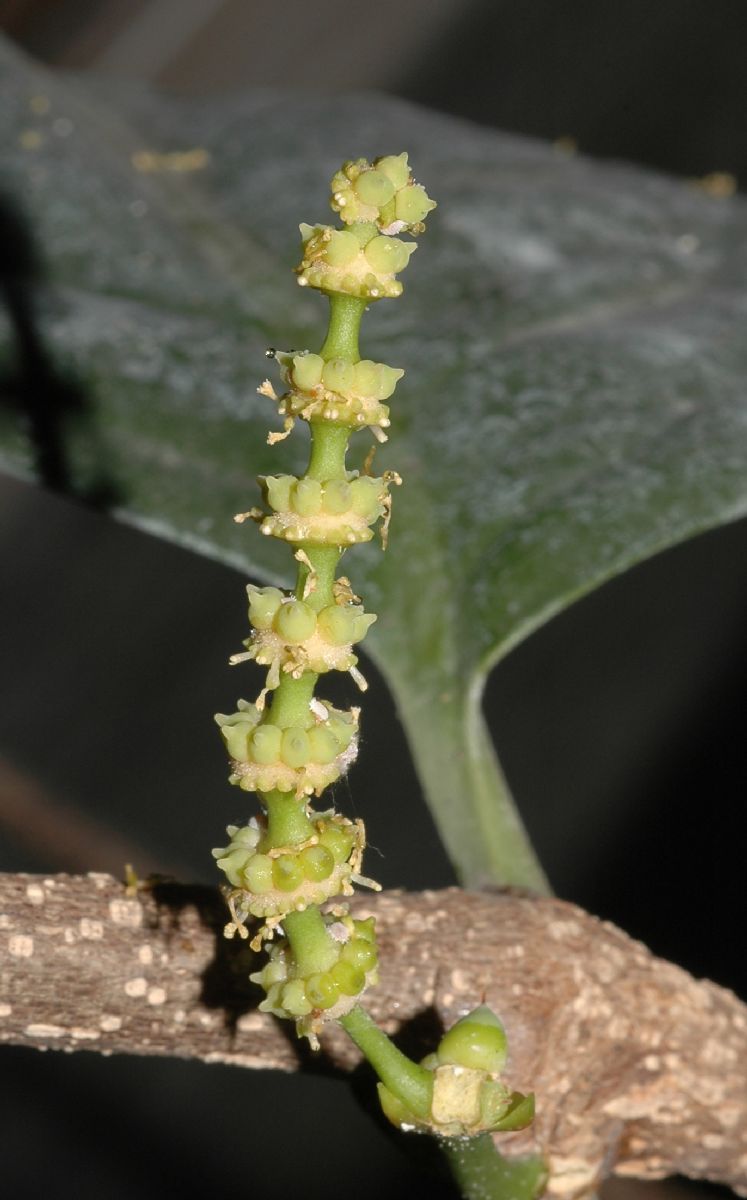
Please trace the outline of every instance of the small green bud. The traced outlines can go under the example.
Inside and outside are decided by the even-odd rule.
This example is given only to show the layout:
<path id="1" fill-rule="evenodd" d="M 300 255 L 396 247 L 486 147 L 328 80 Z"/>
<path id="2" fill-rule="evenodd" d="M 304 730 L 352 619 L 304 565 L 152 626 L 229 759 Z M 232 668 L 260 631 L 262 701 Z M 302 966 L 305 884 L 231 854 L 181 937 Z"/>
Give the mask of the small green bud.
<path id="1" fill-rule="evenodd" d="M 221 733 L 227 752 L 231 758 L 241 762 L 249 762 L 248 739 L 253 726 L 245 721 L 234 721 L 229 718 L 221 726 Z"/>
<path id="2" fill-rule="evenodd" d="M 339 865 L 347 861 L 354 844 L 354 834 L 347 828 L 336 825 L 331 825 L 320 835 L 319 844 L 327 849 L 333 856 L 335 863 Z"/>
<path id="3" fill-rule="evenodd" d="M 285 641 L 291 644 L 300 644 L 312 635 L 316 627 L 316 615 L 313 609 L 303 601 L 293 600 L 280 606 L 275 616 L 273 624 L 276 631 Z"/>
<path id="4" fill-rule="evenodd" d="M 354 366 L 354 387 L 362 395 L 381 401 L 387 399 L 393 394 L 397 382 L 403 376 L 404 371 L 390 367 L 385 364 L 374 362 L 370 360 L 361 360 Z"/>
<path id="5" fill-rule="evenodd" d="M 352 642 L 355 623 L 355 611 L 353 607 L 343 606 L 333 604 L 321 610 L 317 617 L 317 624 L 319 631 L 326 641 L 336 646 L 342 646 Z"/>
<path id="6" fill-rule="evenodd" d="M 340 989 L 329 973 L 318 973 L 310 976 L 306 981 L 305 993 L 314 1008 L 325 1009 L 332 1008 L 339 998 Z"/>
<path id="7" fill-rule="evenodd" d="M 405 222 L 409 225 L 419 224 L 437 205 L 429 198 L 424 188 L 419 185 L 413 185 L 398 192 L 395 201 L 395 211 L 396 219 Z"/>
<path id="8" fill-rule="evenodd" d="M 345 512 L 350 508 L 352 496 L 350 485 L 346 480 L 331 480 L 325 485 L 324 492 L 323 506 L 326 512 L 335 515 Z"/>
<path id="9" fill-rule="evenodd" d="M 500 1021 L 487 1006 L 482 1005 L 458 1021 L 442 1038 L 437 1049 L 440 1064 L 450 1064 L 486 1071 L 492 1074 L 499 1074 L 505 1065 L 507 1054 L 507 1041 L 505 1031 Z"/>
<path id="10" fill-rule="evenodd" d="M 231 884 L 235 887 L 241 886 L 241 872 L 247 860 L 247 851 L 240 848 L 231 850 L 228 854 L 223 853 L 223 857 L 217 857 L 217 865 L 224 873 Z"/>
<path id="11" fill-rule="evenodd" d="M 363 989 L 365 985 L 365 973 L 351 963 L 341 959 L 331 969 L 329 973 L 343 995 L 351 996 L 358 995 Z"/>
<path id="12" fill-rule="evenodd" d="M 268 855 L 256 854 L 247 862 L 243 872 L 243 876 L 247 889 L 254 894 L 261 895 L 273 889 L 273 861 Z"/>
<path id="13" fill-rule="evenodd" d="M 355 728 L 352 722 L 346 720 L 340 716 L 335 715 L 331 715 L 326 723 L 326 727 L 336 740 L 338 745 L 338 753 L 348 747 L 355 733 Z"/>
<path id="14" fill-rule="evenodd" d="M 396 156 L 385 156 L 377 159 L 375 164 L 378 171 L 386 175 L 390 180 L 397 191 L 407 185 L 410 180 L 410 171 L 407 152 Z"/>
<path id="15" fill-rule="evenodd" d="M 290 505 L 290 494 L 292 485 L 296 482 L 292 475 L 264 476 L 264 484 L 269 504 L 275 511 L 282 511 L 288 509 Z"/>
<path id="16" fill-rule="evenodd" d="M 358 221 L 352 227 L 350 231 L 351 235 L 355 237 L 360 247 L 364 247 L 374 238 L 378 236 L 378 230 L 376 224 L 370 222 Z"/>
<path id="17" fill-rule="evenodd" d="M 309 739 L 305 731 L 297 727 L 290 727 L 283 732 L 282 736 L 280 757 L 285 764 L 294 769 L 302 768 L 310 759 L 310 748 Z"/>
<path id="18" fill-rule="evenodd" d="M 395 190 L 394 185 L 386 173 L 374 168 L 363 172 L 359 175 L 354 184 L 354 189 L 361 201 L 365 204 L 374 207 L 380 207 L 384 205 L 393 197 Z"/>
<path id="19" fill-rule="evenodd" d="M 337 739 L 324 725 L 318 725 L 308 730 L 308 736 L 310 747 L 311 761 L 321 765 L 326 765 L 332 763 L 339 753 L 340 749 Z"/>
<path id="20" fill-rule="evenodd" d="M 355 378 L 355 369 L 353 364 L 342 358 L 333 358 L 325 363 L 322 378 L 325 387 L 332 391 L 344 394 L 352 390 Z"/>
<path id="21" fill-rule="evenodd" d="M 415 243 L 406 243 L 398 238 L 383 236 L 378 236 L 368 243 L 364 251 L 366 258 L 373 270 L 382 274 L 395 274 L 401 271 L 407 266 L 410 256 L 416 248 Z"/>
<path id="22" fill-rule="evenodd" d="M 267 630 L 271 628 L 273 619 L 283 599 L 283 592 L 274 587 L 260 588 L 249 584 L 246 589 L 249 600 L 249 620 L 256 630 Z"/>
<path id="23" fill-rule="evenodd" d="M 353 633 L 352 642 L 359 642 L 364 638 L 369 628 L 377 619 L 376 614 L 372 614 L 361 612 L 355 612 L 354 616 Z"/>
<path id="24" fill-rule="evenodd" d="M 358 938 L 354 938 L 342 947 L 340 959 L 365 972 L 369 971 L 376 965 L 378 958 L 375 946 L 370 942 Z"/>
<path id="25" fill-rule="evenodd" d="M 310 390 L 319 385 L 321 381 L 324 361 L 318 354 L 307 353 L 294 356 L 293 361 L 292 380 L 295 386 L 302 390 Z"/>
<path id="26" fill-rule="evenodd" d="M 320 882 L 330 877 L 335 866 L 335 860 L 329 849 L 320 844 L 306 848 L 300 853 L 299 860 L 304 875 L 309 881 Z"/>
<path id="27" fill-rule="evenodd" d="M 349 264 L 357 255 L 359 251 L 359 242 L 352 233 L 345 231 L 332 231 L 330 239 L 325 250 L 324 257 L 331 267 L 343 267 Z"/>
<path id="28" fill-rule="evenodd" d="M 272 861 L 272 878 L 274 886 L 280 891 L 289 892 L 296 890 L 304 881 L 304 873 L 297 856 L 281 855 Z"/>
<path id="29" fill-rule="evenodd" d="M 277 762 L 280 755 L 282 732 L 278 726 L 267 723 L 256 728 L 253 734 L 250 747 L 252 760 L 257 763 L 263 765 Z"/>
<path id="30" fill-rule="evenodd" d="M 374 520 L 381 512 L 381 497 L 383 489 L 382 479 L 366 476 L 361 476 L 353 481 L 351 485 L 351 506 L 354 511 L 368 521 Z"/>
<path id="31" fill-rule="evenodd" d="M 306 478 L 301 478 L 293 489 L 292 502 L 294 510 L 303 516 L 314 516 L 319 513 L 322 503 L 322 487 L 318 480 Z"/>
<path id="32" fill-rule="evenodd" d="M 369 942 L 375 946 L 376 942 L 375 919 L 373 916 L 368 918 L 354 921 L 354 937 Z"/>
<path id="33" fill-rule="evenodd" d="M 288 982 L 281 992 L 281 1002 L 283 1007 L 291 1016 L 304 1016 L 311 1012 L 312 1006 L 306 997 L 305 984 L 304 979 L 295 979 Z"/>

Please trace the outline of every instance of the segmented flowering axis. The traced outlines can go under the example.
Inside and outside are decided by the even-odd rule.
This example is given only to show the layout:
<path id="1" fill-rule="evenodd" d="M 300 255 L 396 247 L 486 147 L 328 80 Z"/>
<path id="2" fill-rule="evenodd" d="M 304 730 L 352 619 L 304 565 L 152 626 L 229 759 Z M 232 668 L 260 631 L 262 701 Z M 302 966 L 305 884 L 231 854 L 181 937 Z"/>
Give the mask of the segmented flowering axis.
<path id="1" fill-rule="evenodd" d="M 332 183 L 332 208 L 341 214 L 346 228 L 301 225 L 302 261 L 297 269 L 298 283 L 327 293 L 331 303 L 330 331 L 320 353 L 268 351 L 279 369 L 282 393 L 267 379 L 258 390 L 277 404 L 285 429 L 269 434 L 270 445 L 282 440 L 299 418 L 311 426 L 312 452 L 306 476 L 268 475 L 260 480 L 264 506 L 236 516 L 256 520 L 262 534 L 290 544 L 300 567 L 295 592 L 248 585 L 250 635 L 231 663 L 250 660 L 268 669 L 264 686 L 254 704 L 240 699 L 235 712 L 216 716 L 231 765 L 230 782 L 258 796 L 262 813 L 228 829 L 229 845 L 213 852 L 227 880 L 225 891 L 231 916 L 225 934 L 249 936 L 246 926 L 253 918 L 262 921 L 252 946 L 280 933 L 266 966 L 252 977 L 267 993 L 263 1009 L 296 1020 L 297 1030 L 315 1042 L 323 1022 L 347 1015 L 376 976 L 377 958 L 373 922 L 354 922 L 340 903 L 358 885 L 379 888 L 360 873 L 365 837 L 363 825 L 333 812 L 315 812 L 310 801 L 345 774 L 357 754 L 359 709 L 340 711 L 313 695 L 317 678 L 331 671 L 348 671 L 362 690 L 366 687 L 355 650 L 375 620 L 336 568 L 345 549 L 371 540 L 377 527 L 385 547 L 391 511 L 391 487 L 402 482 L 393 470 L 377 476 L 346 468 L 347 441 L 353 431 L 370 429 L 379 442 L 386 440 L 390 399 L 404 371 L 359 357 L 357 339 L 360 320 L 367 301 L 401 294 L 399 275 L 416 246 L 394 235 L 422 233 L 424 216 L 435 206 L 412 177 L 406 155 L 345 164 Z"/>

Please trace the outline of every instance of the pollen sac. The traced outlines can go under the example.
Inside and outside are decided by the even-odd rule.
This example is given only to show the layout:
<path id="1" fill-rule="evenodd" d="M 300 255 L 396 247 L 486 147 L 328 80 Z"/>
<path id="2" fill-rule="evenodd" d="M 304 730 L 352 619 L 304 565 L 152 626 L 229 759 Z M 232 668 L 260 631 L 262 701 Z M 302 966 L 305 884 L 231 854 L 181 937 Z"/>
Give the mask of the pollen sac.
<path id="1" fill-rule="evenodd" d="M 422 1060 L 422 1065 L 433 1073 L 431 1109 L 426 1119 L 415 1114 L 383 1084 L 378 1084 L 379 1096 L 383 1111 L 390 1121 L 401 1129 L 413 1129 L 446 1137 L 472 1137 L 484 1132 L 520 1130 L 532 1122 L 534 1114 L 534 1097 L 510 1090 L 499 1077 L 507 1056 L 506 1036 L 502 1024 L 491 1010 L 483 1005 L 456 1023 L 443 1037 L 435 1053 Z"/>
<path id="2" fill-rule="evenodd" d="M 213 855 L 232 888 L 228 898 L 232 912 L 240 924 L 250 916 L 260 918 L 279 918 L 292 911 L 302 911 L 311 904 L 319 905 L 338 895 L 352 896 L 354 882 L 379 890 L 379 884 L 361 877 L 360 870 L 365 842 L 365 833 L 362 821 L 352 822 L 336 813 L 315 818 L 313 835 L 302 844 L 262 851 L 263 829 L 255 818 L 244 827 L 228 826 L 227 831 L 231 842 L 225 848 L 213 850 Z"/>
<path id="3" fill-rule="evenodd" d="M 346 162 L 331 180 L 331 205 L 346 225 L 361 222 L 373 223 L 382 233 L 390 235 L 405 231 L 415 235 L 425 231 L 424 219 L 436 206 L 422 187 L 413 180 L 406 153 L 378 158 L 372 163 L 362 159 Z"/>
<path id="4" fill-rule="evenodd" d="M 405 374 L 402 370 L 368 360 L 362 360 L 354 364 L 339 358 L 326 361 L 316 354 L 305 352 L 298 354 L 276 354 L 283 381 L 289 390 L 277 399 L 281 415 L 347 426 L 351 429 L 372 427 L 379 440 L 386 440 L 384 430 L 390 425 L 389 408 L 384 402 L 391 397 L 399 380 Z"/>
<path id="5" fill-rule="evenodd" d="M 285 475 L 263 477 L 262 481 L 266 502 L 273 512 L 260 520 L 260 532 L 297 544 L 306 543 L 343 547 L 369 541 L 373 536 L 373 526 L 379 518 L 386 515 L 390 505 L 389 486 L 399 478 L 391 473 L 382 477 L 360 476 L 351 471 L 346 477 L 322 482 Z"/>
<path id="6" fill-rule="evenodd" d="M 301 974 L 284 938 L 269 950 L 269 960 L 263 969 L 251 975 L 250 979 L 262 987 L 267 996 L 259 1005 L 260 1010 L 295 1021 L 298 1035 L 308 1037 L 314 1049 L 318 1048 L 318 1035 L 326 1022 L 337 1020 L 353 1008 L 367 988 L 378 981 L 377 966 L 378 957 L 373 918 L 364 921 L 354 920 L 346 912 L 341 916 L 326 915 L 325 919 L 332 937 L 329 962 L 325 970 L 306 975 Z"/>
<path id="7" fill-rule="evenodd" d="M 399 297 L 404 288 L 396 277 L 407 265 L 416 245 L 394 237 L 383 237 L 375 223 L 360 222 L 350 230 L 336 230 L 329 226 L 300 225 L 302 240 L 302 260 L 296 271 L 300 286 L 309 286 L 328 293 L 341 293 L 368 300 Z"/>
<path id="8" fill-rule="evenodd" d="M 322 719 L 310 714 L 307 726 L 297 725 L 282 729 L 263 716 L 255 706 L 240 700 L 238 712 L 230 715 L 218 714 L 216 718 L 231 761 L 229 781 L 246 791 L 268 792 L 274 790 L 293 793 L 297 796 L 319 794 L 347 771 L 357 754 L 358 710 L 354 708 L 347 712 L 323 705 L 317 706 L 327 715 Z"/>

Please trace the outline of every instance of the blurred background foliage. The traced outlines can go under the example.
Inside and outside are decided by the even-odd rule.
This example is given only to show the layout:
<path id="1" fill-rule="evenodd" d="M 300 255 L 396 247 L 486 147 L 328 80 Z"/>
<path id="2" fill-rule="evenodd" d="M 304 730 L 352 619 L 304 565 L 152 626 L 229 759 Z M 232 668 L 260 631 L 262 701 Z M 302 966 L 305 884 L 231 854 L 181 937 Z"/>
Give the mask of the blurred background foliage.
<path id="1" fill-rule="evenodd" d="M 521 809 L 557 892 L 610 919 L 689 969 L 745 992 L 744 956 L 734 919 L 743 907 L 741 813 L 747 754 L 741 726 L 745 703 L 747 564 L 744 522 L 667 552 L 583 600 L 513 652 L 491 677 L 485 708 Z M 623 7 L 610 0 L 381 1 L 364 23 L 337 0 L 277 7 L 230 0 L 8 0 L 0 9 L 3 29 L 20 45 L 48 64 L 139 78 L 194 96 L 246 85 L 313 90 L 380 89 L 482 122 L 693 177 L 710 176 L 708 186 L 726 196 L 747 174 L 742 63 L 747 10 L 738 0 L 631 0 Z M 246 622 L 242 582 L 235 573 L 128 530 L 65 500 L 4 479 L 0 523 L 4 569 L 0 634 L 7 683 L 0 730 L 0 867 L 15 870 L 155 869 L 211 880 L 210 848 L 227 814 L 223 760 L 210 718 L 237 689 L 225 662 Z M 361 1198 L 416 1187 L 400 1144 L 363 1116 L 340 1080 L 318 1077 L 284 1079 L 182 1064 L 4 1052 L 3 1138 L 7 1194 L 34 1197 L 53 1184 L 59 1196 L 156 1197 L 233 1189 L 240 1178 L 257 1197 L 286 1197 L 295 1188 L 297 1163 L 333 1130 L 338 1161 L 326 1195 L 353 1185 Z M 347 807 L 366 816 L 374 848 L 368 868 L 388 886 L 442 886 L 453 878 L 421 800 L 400 728 L 382 683 L 370 667 L 367 731 Z M 638 1185 L 635 1194 L 714 1193 L 703 1185 Z M 410 836 L 395 838 L 403 792 L 412 799 Z M 447 1185 L 433 1181 L 429 1195 L 450 1195 Z M 281 1149 L 287 1135 L 296 1143 L 292 1156 Z"/>

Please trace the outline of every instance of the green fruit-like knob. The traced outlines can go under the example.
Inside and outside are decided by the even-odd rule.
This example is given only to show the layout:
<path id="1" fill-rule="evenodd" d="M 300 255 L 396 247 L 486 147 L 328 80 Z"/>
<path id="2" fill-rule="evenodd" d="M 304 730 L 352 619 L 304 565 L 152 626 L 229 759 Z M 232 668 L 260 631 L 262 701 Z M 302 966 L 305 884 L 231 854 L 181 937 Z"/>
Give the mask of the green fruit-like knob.
<path id="1" fill-rule="evenodd" d="M 304 516 L 312 516 L 319 513 L 322 503 L 322 488 L 320 482 L 314 479 L 303 478 L 298 481 L 293 492 L 292 501 L 295 511 Z"/>
<path id="2" fill-rule="evenodd" d="M 339 998 L 339 987 L 331 977 L 329 973 L 311 975 L 306 981 L 306 996 L 314 1008 L 326 1009 L 332 1007 Z"/>
<path id="3" fill-rule="evenodd" d="M 341 864 L 347 861 L 354 844 L 354 835 L 350 829 L 336 825 L 330 825 L 320 836 L 320 844 L 329 850 L 333 857 L 336 864 Z"/>
<path id="4" fill-rule="evenodd" d="M 355 379 L 355 370 L 353 364 L 343 358 L 333 358 L 326 362 L 323 371 L 323 383 L 329 390 L 345 394 L 353 388 Z"/>
<path id="5" fill-rule="evenodd" d="M 273 624 L 276 631 L 287 643 L 298 644 L 304 641 L 312 635 L 316 627 L 316 615 L 313 609 L 303 601 L 293 600 L 280 606 L 275 616 Z"/>
<path id="6" fill-rule="evenodd" d="M 248 585 L 247 590 L 249 601 L 249 619 L 254 628 L 261 630 L 266 630 L 270 628 L 274 617 L 283 599 L 283 593 L 275 587 L 259 588 L 253 585 Z"/>
<path id="7" fill-rule="evenodd" d="M 354 511 L 368 521 L 375 519 L 381 511 L 382 480 L 367 476 L 362 476 L 354 480 L 351 488 L 352 492 L 352 507 Z"/>
<path id="8" fill-rule="evenodd" d="M 410 171 L 407 152 L 396 156 L 385 156 L 375 161 L 378 172 L 385 174 L 391 181 L 394 188 L 398 190 L 406 186 L 410 178 Z"/>
<path id="9" fill-rule="evenodd" d="M 350 485 L 346 480 L 332 480 L 325 485 L 323 505 L 325 510 L 330 514 L 337 515 L 347 511 L 350 507 L 352 495 Z"/>
<path id="10" fill-rule="evenodd" d="M 342 947 L 340 959 L 365 972 L 371 970 L 376 964 L 378 956 L 375 946 L 370 942 L 358 938 L 354 938 Z"/>
<path id="11" fill-rule="evenodd" d="M 492 1074 L 499 1074 L 504 1067 L 507 1055 L 507 1041 L 504 1029 L 500 1021 L 488 1007 L 483 1005 L 461 1019 L 444 1035 L 437 1049 L 438 1060 L 442 1064 L 452 1064 L 470 1068 L 484 1070 Z"/>
<path id="12" fill-rule="evenodd" d="M 365 973 L 360 969 L 349 962 L 341 958 L 331 969 L 329 973 L 343 995 L 352 996 L 359 994 L 365 986 Z"/>
<path id="13" fill-rule="evenodd" d="M 260 895 L 269 892 L 273 886 L 273 860 L 268 856 L 261 854 L 255 854 L 248 862 L 244 868 L 243 875 L 247 889 L 254 894 Z"/>
<path id="14" fill-rule="evenodd" d="M 287 766 L 296 769 L 303 767 L 310 760 L 310 748 L 309 739 L 305 731 L 296 727 L 290 727 L 283 732 L 282 736 L 280 757 Z"/>
<path id="15" fill-rule="evenodd" d="M 365 204 L 374 207 L 380 207 L 384 205 L 393 197 L 395 189 L 394 185 L 386 173 L 374 168 L 363 172 L 359 175 L 354 184 L 354 189 L 361 201 Z"/>
<path id="16" fill-rule="evenodd" d="M 302 390 L 310 390 L 319 385 L 321 381 L 324 364 L 324 360 L 319 355 L 312 353 L 294 356 L 293 363 L 292 380 L 295 386 Z"/>
<path id="17" fill-rule="evenodd" d="M 419 185 L 414 185 L 401 190 L 396 197 L 395 204 L 395 210 L 396 218 L 409 224 L 419 224 L 437 205 L 429 198 L 424 188 Z"/>
<path id="18" fill-rule="evenodd" d="M 303 883 L 304 875 L 298 856 L 282 855 L 273 860 L 272 867 L 272 878 L 274 886 L 279 890 L 286 892 L 294 891 Z"/>
<path id="19" fill-rule="evenodd" d="M 355 728 L 352 722 L 344 720 L 340 716 L 331 715 L 327 721 L 326 726 L 335 739 L 338 745 L 338 752 L 347 748 L 352 740 L 355 733 Z"/>
<path id="20" fill-rule="evenodd" d="M 350 608 L 334 604 L 322 609 L 318 615 L 317 622 L 319 630 L 326 641 L 336 646 L 346 645 L 352 641 L 355 622 L 355 612 Z"/>
<path id="21" fill-rule="evenodd" d="M 263 477 L 269 505 L 276 511 L 286 510 L 290 505 L 291 486 L 296 482 L 294 477 L 290 475 L 280 475 Z"/>
<path id="22" fill-rule="evenodd" d="M 263 765 L 276 762 L 279 758 L 282 738 L 282 731 L 276 726 L 269 724 L 264 724 L 255 729 L 251 741 L 251 758 L 257 763 Z"/>
<path id="23" fill-rule="evenodd" d="M 312 1006 L 306 996 L 304 979 L 296 979 L 288 982 L 282 991 L 282 1006 L 293 1016 L 303 1016 L 311 1012 Z"/>
<path id="24" fill-rule="evenodd" d="M 329 265 L 335 267 L 343 267 L 352 262 L 359 252 L 359 244 L 354 235 L 346 231 L 332 231 L 330 239 L 325 250 L 324 257 Z"/>
<path id="25" fill-rule="evenodd" d="M 382 236 L 377 236 L 366 245 L 364 252 L 366 258 L 373 270 L 382 274 L 395 274 L 403 270 L 407 265 L 411 254 L 416 248 L 414 244 L 410 245 L 397 238 Z"/>
<path id="26" fill-rule="evenodd" d="M 339 745 L 333 734 L 323 724 L 308 730 L 311 762 L 321 765 L 327 765 L 333 762 L 340 751 Z"/>
<path id="27" fill-rule="evenodd" d="M 329 849 L 320 844 L 306 848 L 300 853 L 299 859 L 304 875 L 309 881 L 320 882 L 330 877 L 335 866 L 335 860 Z"/>

